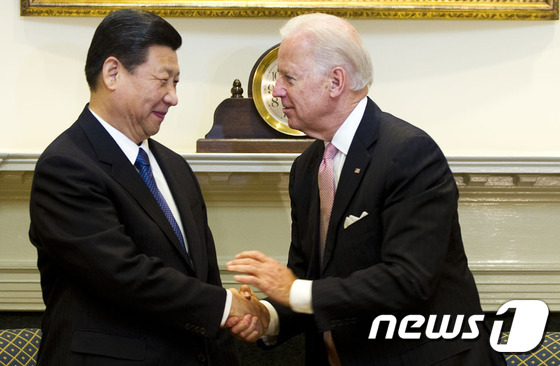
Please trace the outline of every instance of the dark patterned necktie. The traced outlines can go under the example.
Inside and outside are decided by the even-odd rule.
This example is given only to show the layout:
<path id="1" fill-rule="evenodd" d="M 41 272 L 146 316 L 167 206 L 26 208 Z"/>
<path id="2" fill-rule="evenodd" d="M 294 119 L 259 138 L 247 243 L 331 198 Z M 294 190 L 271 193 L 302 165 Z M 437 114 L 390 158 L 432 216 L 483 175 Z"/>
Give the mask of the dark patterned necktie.
<path id="1" fill-rule="evenodd" d="M 140 175 L 152 193 L 171 225 L 175 233 L 186 252 L 188 251 L 181 231 L 166 201 L 157 187 L 152 171 L 147 153 L 141 147 L 134 165 L 138 170 Z"/>

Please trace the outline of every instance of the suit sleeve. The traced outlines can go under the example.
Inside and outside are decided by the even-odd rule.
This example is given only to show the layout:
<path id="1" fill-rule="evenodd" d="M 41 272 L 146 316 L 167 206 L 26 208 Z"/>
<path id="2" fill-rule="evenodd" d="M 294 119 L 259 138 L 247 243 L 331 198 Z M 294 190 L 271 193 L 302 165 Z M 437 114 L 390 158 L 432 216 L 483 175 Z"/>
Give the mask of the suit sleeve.
<path id="1" fill-rule="evenodd" d="M 46 299 L 54 290 L 57 276 L 64 276 L 77 283 L 85 291 L 91 292 L 93 298 L 105 299 L 109 303 L 151 318 L 157 319 L 175 328 L 184 328 L 186 324 L 198 324 L 208 337 L 218 333 L 226 296 L 224 288 L 207 284 L 167 265 L 159 257 L 146 255 L 132 239 L 130 235 L 131 225 L 124 225 L 123 213 L 116 206 L 118 192 L 107 183 L 107 172 L 83 157 L 57 154 L 40 159 L 35 170 L 30 209 L 31 219 L 30 239 L 37 246 L 39 255 L 39 266 L 43 267 L 42 274 Z M 161 240 L 162 236 L 155 235 L 144 240 Z M 151 242 L 150 245 L 168 245 L 163 242 Z"/>
<path id="2" fill-rule="evenodd" d="M 369 317 L 382 313 L 393 313 L 417 308 L 433 295 L 448 251 L 453 221 L 456 217 L 457 201 L 457 191 L 454 179 L 443 155 L 433 140 L 425 135 L 418 135 L 400 144 L 392 156 L 386 156 L 389 160 L 387 171 L 377 173 L 384 182 L 383 202 L 379 210 L 380 230 L 378 243 L 360 242 L 361 238 L 354 238 L 362 245 L 380 245 L 380 260 L 368 267 L 355 271 L 345 278 L 335 277 L 313 281 L 313 307 L 317 326 L 322 330 L 332 329 L 337 319 L 355 319 L 359 317 Z M 349 264 L 354 254 L 348 253 Z"/>

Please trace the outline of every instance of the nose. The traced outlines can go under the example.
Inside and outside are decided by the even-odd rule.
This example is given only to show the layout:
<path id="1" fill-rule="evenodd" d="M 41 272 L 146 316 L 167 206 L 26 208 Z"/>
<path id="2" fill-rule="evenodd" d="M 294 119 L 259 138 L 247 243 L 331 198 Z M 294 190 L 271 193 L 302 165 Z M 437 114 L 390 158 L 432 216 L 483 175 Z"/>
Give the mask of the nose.
<path id="1" fill-rule="evenodd" d="M 285 96 L 286 94 L 285 88 L 284 88 L 280 78 L 279 77 L 276 81 L 275 85 L 272 92 L 273 97 L 277 97 L 281 98 Z"/>
<path id="2" fill-rule="evenodd" d="M 178 99 L 177 95 L 176 88 L 175 86 L 172 86 L 166 94 L 165 94 L 163 99 L 165 103 L 171 106 L 176 106 L 178 103 Z"/>

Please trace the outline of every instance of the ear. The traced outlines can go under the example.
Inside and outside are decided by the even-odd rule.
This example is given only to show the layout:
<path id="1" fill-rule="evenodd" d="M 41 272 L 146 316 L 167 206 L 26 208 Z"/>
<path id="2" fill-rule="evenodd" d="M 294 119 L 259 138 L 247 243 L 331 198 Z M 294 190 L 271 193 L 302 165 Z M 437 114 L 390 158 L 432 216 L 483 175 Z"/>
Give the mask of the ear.
<path id="1" fill-rule="evenodd" d="M 336 67 L 331 70 L 329 77 L 330 85 L 330 93 L 333 98 L 341 95 L 344 90 L 346 85 L 347 77 L 346 70 L 341 67 Z"/>
<path id="2" fill-rule="evenodd" d="M 102 78 L 104 83 L 107 88 L 111 90 L 116 90 L 117 82 L 119 74 L 122 69 L 122 65 L 116 57 L 110 55 L 105 61 L 102 68 Z"/>

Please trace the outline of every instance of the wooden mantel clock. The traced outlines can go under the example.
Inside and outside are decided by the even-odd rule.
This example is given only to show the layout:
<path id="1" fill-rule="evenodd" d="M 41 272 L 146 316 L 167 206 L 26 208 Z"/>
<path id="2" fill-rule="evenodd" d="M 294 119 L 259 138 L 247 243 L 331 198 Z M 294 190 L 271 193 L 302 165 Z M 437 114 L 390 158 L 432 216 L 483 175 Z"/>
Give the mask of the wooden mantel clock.
<path id="1" fill-rule="evenodd" d="M 277 74 L 277 66 L 278 44 L 263 53 L 255 64 L 250 74 L 248 86 L 248 99 L 242 96 L 243 90 L 240 82 L 236 79 L 231 90 L 231 97 L 223 101 L 216 109 L 214 115 L 214 122 L 211 130 L 204 138 L 197 141 L 197 152 L 230 153 L 300 153 L 314 141 L 301 131 L 292 129 L 288 125 L 287 119 L 282 110 L 281 100 L 272 96 L 272 92 Z"/>

